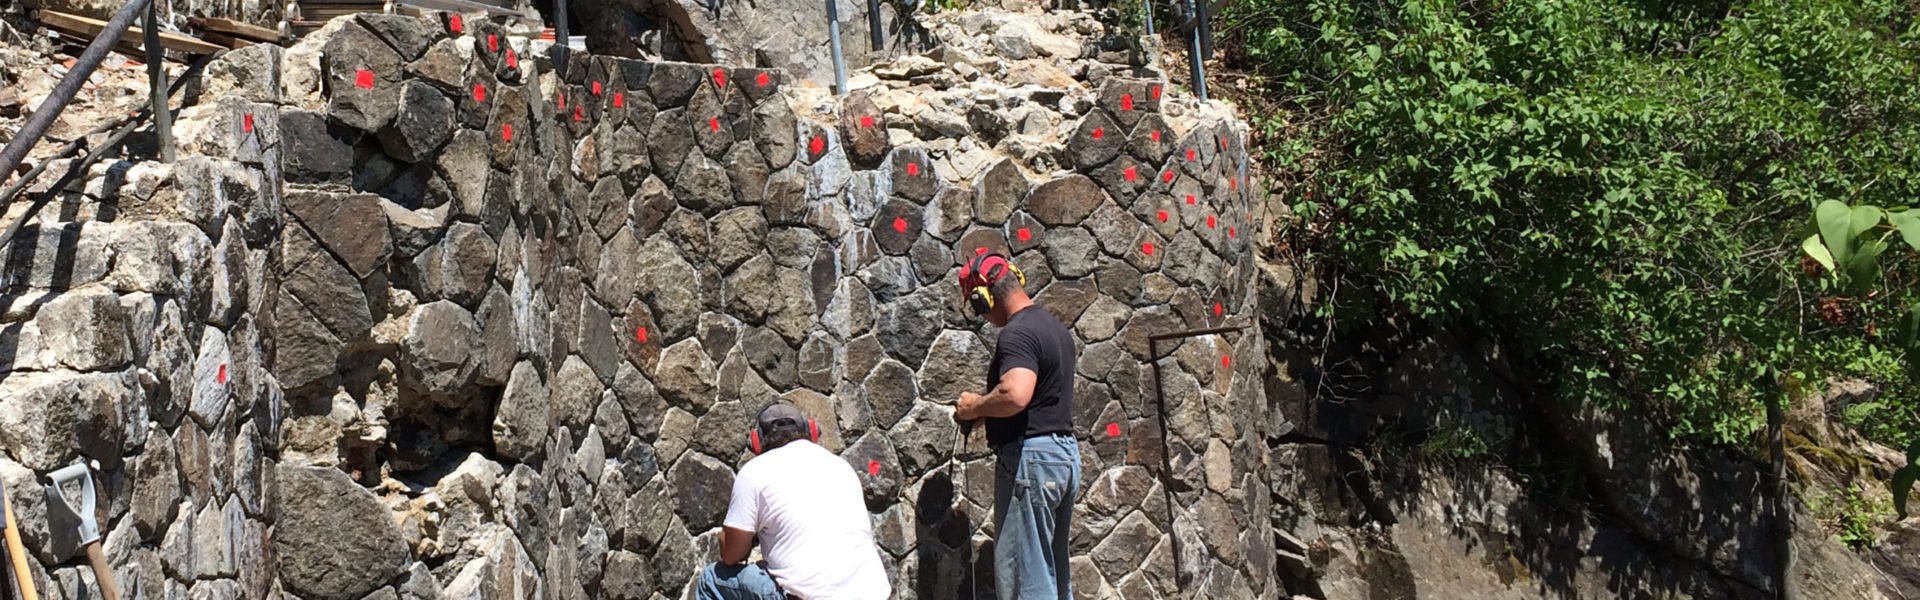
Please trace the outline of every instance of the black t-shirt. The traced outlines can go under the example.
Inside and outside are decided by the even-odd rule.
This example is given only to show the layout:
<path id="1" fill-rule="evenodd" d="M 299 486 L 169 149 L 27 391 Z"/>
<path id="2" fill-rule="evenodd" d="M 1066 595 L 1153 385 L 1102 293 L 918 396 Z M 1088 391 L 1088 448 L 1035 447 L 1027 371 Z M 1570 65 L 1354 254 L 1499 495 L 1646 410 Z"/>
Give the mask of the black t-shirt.
<path id="1" fill-rule="evenodd" d="M 1076 362 L 1074 337 L 1051 313 L 1036 304 L 1013 315 L 999 333 L 995 351 L 987 373 L 987 389 L 991 390 L 998 385 L 1003 374 L 1013 368 L 1026 368 L 1037 373 L 1037 380 L 1030 403 L 1024 411 L 1011 417 L 985 419 L 989 444 L 996 447 L 1037 435 L 1052 433 L 1072 434 L 1072 400 Z"/>

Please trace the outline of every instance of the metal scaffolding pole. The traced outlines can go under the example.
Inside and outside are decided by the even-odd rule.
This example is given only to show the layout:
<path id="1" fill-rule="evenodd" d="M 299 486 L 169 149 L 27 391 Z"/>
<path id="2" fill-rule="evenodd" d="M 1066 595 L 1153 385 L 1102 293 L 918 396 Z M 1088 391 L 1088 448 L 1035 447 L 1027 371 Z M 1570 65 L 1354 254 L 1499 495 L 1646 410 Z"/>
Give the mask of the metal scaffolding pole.
<path id="1" fill-rule="evenodd" d="M 837 0 L 826 0 L 826 5 L 830 47 L 835 76 L 835 92 L 839 95 L 845 95 L 847 91 L 845 68 L 838 17 Z"/>

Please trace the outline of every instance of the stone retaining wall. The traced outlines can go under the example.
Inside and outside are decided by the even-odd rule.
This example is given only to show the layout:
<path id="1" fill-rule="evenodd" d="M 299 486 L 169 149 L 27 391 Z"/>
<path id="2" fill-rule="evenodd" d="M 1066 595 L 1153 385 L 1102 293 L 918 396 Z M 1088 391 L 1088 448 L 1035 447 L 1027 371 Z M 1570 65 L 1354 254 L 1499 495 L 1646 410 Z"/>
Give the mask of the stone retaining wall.
<path id="1" fill-rule="evenodd" d="M 963 313 L 953 284 L 958 263 L 984 247 L 1011 249 L 1042 304 L 1072 325 L 1082 343 L 1075 416 L 1086 472 L 1072 535 L 1080 597 L 1273 597 L 1261 339 L 1256 327 L 1244 126 L 1226 111 L 1104 67 L 1083 68 L 1069 87 L 1017 86 L 994 98 L 924 81 L 954 68 L 927 60 L 841 102 L 786 82 L 782 72 L 577 56 L 561 70 L 484 22 L 368 16 L 335 21 L 294 48 L 254 47 L 224 56 L 202 104 L 181 112 L 179 163 L 110 164 L 7 250 L 0 389 L 0 469 L 55 598 L 68 598 L 92 576 L 52 547 L 34 479 L 80 458 L 99 461 L 102 529 L 127 598 L 679 598 L 696 569 L 716 555 L 718 527 L 752 413 L 781 397 L 820 419 L 824 443 L 860 473 L 883 558 L 904 598 L 969 598 L 965 572 L 990 573 L 991 462 L 980 435 L 961 441 L 950 415 L 955 396 L 981 387 L 993 330 Z M 1224 325 L 1250 329 L 1171 345 L 1163 361 L 1177 514 L 1170 524 L 1160 482 L 1162 437 L 1147 357 L 1147 335 Z M 978 103 L 901 109 L 907 97 Z M 1188 581 L 1175 583 L 1175 535 Z"/>

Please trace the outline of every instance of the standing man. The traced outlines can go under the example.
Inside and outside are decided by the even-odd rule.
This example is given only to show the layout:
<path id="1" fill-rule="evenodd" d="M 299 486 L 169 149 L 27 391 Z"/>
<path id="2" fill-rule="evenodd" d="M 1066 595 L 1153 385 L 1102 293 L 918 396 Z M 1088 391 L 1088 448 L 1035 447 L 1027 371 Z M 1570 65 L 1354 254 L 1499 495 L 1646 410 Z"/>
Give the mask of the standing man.
<path id="1" fill-rule="evenodd" d="M 1078 490 L 1081 464 L 1078 446 L 1072 431 L 1072 397 L 1076 361 L 1074 336 L 1050 312 L 1036 305 L 1024 290 L 1025 276 L 1005 255 L 996 252 L 980 254 L 960 271 L 961 289 L 973 311 L 1001 329 L 987 374 L 987 394 L 962 393 L 954 416 L 963 423 L 985 419 L 987 439 L 996 456 L 994 518 L 997 535 L 994 562 L 998 598 L 1005 600 L 1069 600 L 1072 596 L 1068 560 L 1071 511 Z"/>
<path id="2" fill-rule="evenodd" d="M 847 462 L 817 444 L 820 432 L 816 423 L 791 404 L 775 403 L 761 410 L 747 442 L 755 457 L 742 466 L 734 482 L 721 536 L 720 561 L 704 569 L 695 589 L 698 600 L 886 600 L 892 593 L 875 544 L 858 477 Z M 763 545 L 764 563 L 747 564 L 756 536 Z"/>

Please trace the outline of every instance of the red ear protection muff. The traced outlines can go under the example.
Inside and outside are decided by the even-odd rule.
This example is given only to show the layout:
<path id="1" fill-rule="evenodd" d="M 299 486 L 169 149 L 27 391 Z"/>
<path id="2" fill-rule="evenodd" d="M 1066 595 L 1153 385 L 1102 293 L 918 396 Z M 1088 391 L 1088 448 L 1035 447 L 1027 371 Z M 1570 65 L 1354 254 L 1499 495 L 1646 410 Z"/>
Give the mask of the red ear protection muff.
<path id="1" fill-rule="evenodd" d="M 1003 278 L 1009 270 L 1017 277 L 1020 284 L 1024 287 L 1026 283 L 1024 273 L 1004 255 L 997 252 L 981 254 L 974 259 L 961 271 L 962 287 L 966 290 L 969 307 L 977 315 L 984 315 L 990 312 L 998 302 L 991 290 L 991 286 Z"/>
<path id="2" fill-rule="evenodd" d="M 759 430 L 756 428 L 749 432 L 749 448 L 754 455 L 758 455 L 764 452 L 762 444 Z M 807 418 L 809 441 L 817 444 L 821 437 L 819 428 L 817 422 L 811 418 Z"/>

